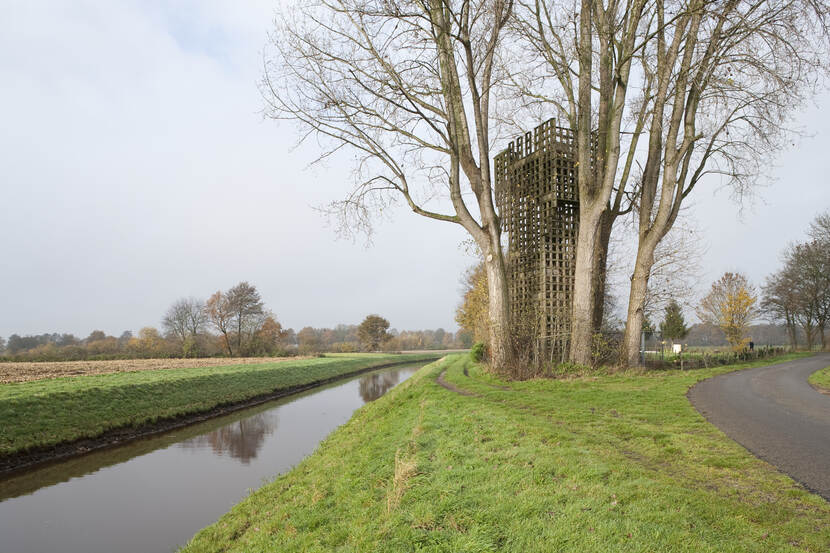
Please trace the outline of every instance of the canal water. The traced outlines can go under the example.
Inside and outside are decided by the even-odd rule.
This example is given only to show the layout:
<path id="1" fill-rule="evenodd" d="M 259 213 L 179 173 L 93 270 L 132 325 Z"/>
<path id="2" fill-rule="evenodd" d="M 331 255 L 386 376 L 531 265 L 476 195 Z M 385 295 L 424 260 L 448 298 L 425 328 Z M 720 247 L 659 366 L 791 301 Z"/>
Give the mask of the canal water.
<path id="1" fill-rule="evenodd" d="M 169 553 L 185 543 L 200 529 L 212 523 L 253 490 L 299 463 L 336 427 L 346 422 L 358 407 L 381 396 L 419 369 L 424 363 L 384 369 L 180 429 L 44 467 L 0 481 L 0 553 Z"/>

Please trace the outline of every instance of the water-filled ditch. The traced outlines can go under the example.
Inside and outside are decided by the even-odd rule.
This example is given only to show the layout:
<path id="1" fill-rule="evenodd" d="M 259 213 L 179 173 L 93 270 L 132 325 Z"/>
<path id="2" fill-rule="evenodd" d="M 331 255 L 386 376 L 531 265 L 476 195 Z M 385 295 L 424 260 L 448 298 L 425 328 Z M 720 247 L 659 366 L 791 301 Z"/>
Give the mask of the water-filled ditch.
<path id="1" fill-rule="evenodd" d="M 383 369 L 204 422 L 33 470 L 0 481 L 0 551 L 11 553 L 89 553 L 104 552 L 167 553 L 186 543 L 192 535 L 221 516 L 250 491 L 289 469 L 312 452 L 333 429 L 347 421 L 358 407 L 376 399 L 413 374 L 423 363 Z"/>

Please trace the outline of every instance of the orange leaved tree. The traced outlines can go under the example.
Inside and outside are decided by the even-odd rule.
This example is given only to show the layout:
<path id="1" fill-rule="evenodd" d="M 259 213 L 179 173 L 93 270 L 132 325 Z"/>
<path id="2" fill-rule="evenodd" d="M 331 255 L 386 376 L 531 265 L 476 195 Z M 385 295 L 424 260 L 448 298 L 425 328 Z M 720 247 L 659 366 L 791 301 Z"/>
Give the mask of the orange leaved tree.
<path id="1" fill-rule="evenodd" d="M 747 334 L 748 327 L 757 317 L 759 313 L 757 305 L 757 293 L 746 277 L 740 273 L 727 272 L 720 279 L 713 283 L 710 292 L 703 298 L 697 311 L 698 315 L 703 322 L 715 324 L 723 330 L 729 343 L 735 351 L 743 350 L 750 340 Z"/>

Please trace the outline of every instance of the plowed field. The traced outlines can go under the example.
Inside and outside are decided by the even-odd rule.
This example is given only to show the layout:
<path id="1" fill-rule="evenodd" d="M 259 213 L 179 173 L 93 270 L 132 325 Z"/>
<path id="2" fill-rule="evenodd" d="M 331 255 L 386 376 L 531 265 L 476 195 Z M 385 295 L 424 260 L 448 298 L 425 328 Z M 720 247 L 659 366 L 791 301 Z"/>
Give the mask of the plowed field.
<path id="1" fill-rule="evenodd" d="M 215 358 L 193 359 L 144 359 L 122 360 L 86 361 L 52 362 L 16 362 L 0 363 L 0 382 L 23 382 L 58 377 L 114 373 L 130 371 L 153 370 L 237 365 L 260 364 L 303 359 L 302 357 L 280 358 L 252 357 L 247 358 Z"/>

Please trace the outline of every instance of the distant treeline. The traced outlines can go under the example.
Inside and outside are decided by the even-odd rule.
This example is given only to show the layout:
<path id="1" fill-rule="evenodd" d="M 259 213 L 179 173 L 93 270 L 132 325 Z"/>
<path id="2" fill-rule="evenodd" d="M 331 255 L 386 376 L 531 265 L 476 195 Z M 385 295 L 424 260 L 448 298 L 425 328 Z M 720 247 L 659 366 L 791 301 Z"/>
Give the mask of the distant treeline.
<path id="1" fill-rule="evenodd" d="M 688 328 L 688 334 L 683 338 L 674 341 L 692 347 L 713 346 L 726 348 L 730 347 L 723 330 L 714 324 L 704 323 L 697 323 Z M 747 337 L 753 341 L 757 346 L 764 346 L 768 345 L 777 346 L 787 345 L 789 341 L 787 328 L 783 325 L 769 324 L 757 324 L 748 326 Z M 647 348 L 651 349 L 662 340 L 659 331 L 647 336 Z"/>
<path id="2" fill-rule="evenodd" d="M 50 333 L 22 336 L 14 333 L 6 339 L 0 338 L 0 361 L 66 361 L 137 358 L 241 356 L 279 356 L 306 355 L 327 352 L 390 351 L 470 348 L 473 334 L 463 331 L 452 333 L 440 328 L 435 330 L 398 331 L 394 329 L 380 331 L 381 342 L 367 340 L 359 325 L 340 324 L 333 328 L 315 328 L 308 326 L 298 331 L 282 327 L 272 312 L 266 309 L 255 287 L 243 282 L 225 292 L 219 291 L 206 301 L 190 298 L 183 298 L 173 303 L 163 317 L 161 328 L 145 327 L 134 333 L 128 329 L 116 337 L 96 329 L 83 339 L 67 333 Z"/>

